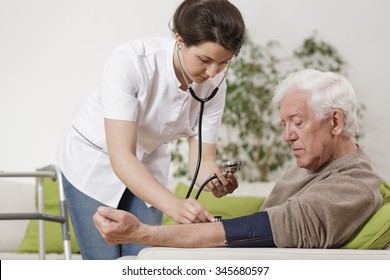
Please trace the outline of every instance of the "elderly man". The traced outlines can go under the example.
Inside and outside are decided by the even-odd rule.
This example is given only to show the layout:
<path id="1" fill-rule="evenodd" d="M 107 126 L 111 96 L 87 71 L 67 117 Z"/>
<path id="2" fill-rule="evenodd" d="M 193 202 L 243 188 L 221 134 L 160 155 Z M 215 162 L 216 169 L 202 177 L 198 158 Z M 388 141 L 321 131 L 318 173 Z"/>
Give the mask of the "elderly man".
<path id="1" fill-rule="evenodd" d="M 382 202 L 379 186 L 383 181 L 372 169 L 367 156 L 360 146 L 355 143 L 354 138 L 357 126 L 356 115 L 357 102 L 353 89 L 348 81 L 339 74 L 308 69 L 291 74 L 278 85 L 273 92 L 273 102 L 279 109 L 281 121 L 284 131 L 284 140 L 289 143 L 296 160 L 297 166 L 288 171 L 276 184 L 261 211 L 248 216 L 218 222 L 165 226 L 151 226 L 143 224 L 129 213 L 105 207 L 99 208 L 94 217 L 94 222 L 105 240 L 109 243 L 125 243 L 132 242 L 175 247 L 217 247 L 221 246 L 242 247 L 264 247 L 268 246 L 306 248 L 339 248 L 348 241 L 380 206 Z"/>

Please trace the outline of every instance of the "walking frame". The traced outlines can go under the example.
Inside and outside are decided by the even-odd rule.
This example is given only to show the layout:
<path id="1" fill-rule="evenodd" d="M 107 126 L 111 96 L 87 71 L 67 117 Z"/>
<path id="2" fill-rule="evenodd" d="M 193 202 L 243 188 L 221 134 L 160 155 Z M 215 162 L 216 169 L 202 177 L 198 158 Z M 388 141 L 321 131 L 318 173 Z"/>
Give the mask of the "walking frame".
<path id="1" fill-rule="evenodd" d="M 0 171 L 0 177 L 37 177 L 37 202 L 38 208 L 36 213 L 0 213 L 0 220 L 38 220 L 39 251 L 39 259 L 44 260 L 46 257 L 45 240 L 44 221 L 56 222 L 61 224 L 61 228 L 63 244 L 64 256 L 66 260 L 71 260 L 71 252 L 70 239 L 69 226 L 68 213 L 66 199 L 64 194 L 61 176 L 61 172 L 58 166 L 52 165 L 48 165 L 48 166 L 41 168 L 34 172 L 8 172 Z M 50 178 L 53 180 L 58 180 L 59 202 L 60 214 L 56 215 L 46 214 L 44 208 L 44 187 L 43 182 L 44 178 Z"/>

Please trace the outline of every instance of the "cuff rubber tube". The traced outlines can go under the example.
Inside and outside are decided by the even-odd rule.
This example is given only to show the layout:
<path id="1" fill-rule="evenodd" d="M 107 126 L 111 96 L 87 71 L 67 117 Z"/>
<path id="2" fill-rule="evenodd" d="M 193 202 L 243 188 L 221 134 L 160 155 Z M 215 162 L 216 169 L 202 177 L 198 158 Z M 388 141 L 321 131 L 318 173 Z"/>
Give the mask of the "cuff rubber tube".
<path id="1" fill-rule="evenodd" d="M 273 239 L 272 231 L 271 226 L 267 212 L 263 211 L 250 215 L 227 220 L 222 220 L 223 225 L 225 229 L 226 234 L 226 238 L 225 245 L 228 247 L 275 247 Z"/>

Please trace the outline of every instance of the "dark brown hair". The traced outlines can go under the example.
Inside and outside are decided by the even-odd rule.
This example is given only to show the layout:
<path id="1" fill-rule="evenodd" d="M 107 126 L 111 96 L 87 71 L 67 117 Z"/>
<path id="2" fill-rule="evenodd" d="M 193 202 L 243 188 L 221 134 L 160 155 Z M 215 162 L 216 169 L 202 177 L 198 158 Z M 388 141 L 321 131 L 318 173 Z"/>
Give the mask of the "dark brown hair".
<path id="1" fill-rule="evenodd" d="M 173 18 L 171 29 L 174 33 L 178 33 L 183 39 L 186 46 L 196 45 L 206 41 L 216 43 L 231 51 L 237 56 L 239 53 L 245 37 L 245 23 L 239 10 L 227 0 L 184 0 L 177 8 Z"/>

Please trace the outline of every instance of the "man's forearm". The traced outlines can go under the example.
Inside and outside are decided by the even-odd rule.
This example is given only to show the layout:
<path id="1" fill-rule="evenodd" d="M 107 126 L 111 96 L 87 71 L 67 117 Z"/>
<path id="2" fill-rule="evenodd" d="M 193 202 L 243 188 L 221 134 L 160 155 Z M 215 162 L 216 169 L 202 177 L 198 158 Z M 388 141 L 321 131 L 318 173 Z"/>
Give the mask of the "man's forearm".
<path id="1" fill-rule="evenodd" d="M 224 226 L 219 222 L 214 223 L 208 223 L 186 224 L 174 225 L 158 226 L 142 225 L 137 232 L 132 238 L 136 237 L 136 240 L 130 240 L 130 242 L 139 242 L 157 246 L 178 247 L 194 248 L 197 247 L 220 247 L 224 246 L 224 241 L 226 240 Z"/>
<path id="2" fill-rule="evenodd" d="M 263 211 L 249 215 L 226 220 L 221 222 L 173 225 L 169 226 L 153 226 L 142 224 L 128 237 L 137 239 L 128 240 L 131 242 L 136 242 L 159 246 L 195 248 L 198 247 L 220 247 L 224 246 L 235 247 L 274 247 L 275 245 L 273 238 L 272 230 L 269 218 L 267 212 Z"/>

